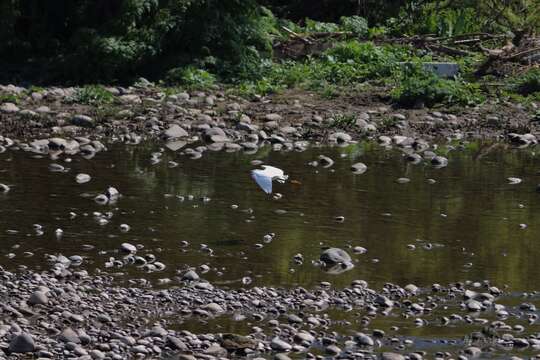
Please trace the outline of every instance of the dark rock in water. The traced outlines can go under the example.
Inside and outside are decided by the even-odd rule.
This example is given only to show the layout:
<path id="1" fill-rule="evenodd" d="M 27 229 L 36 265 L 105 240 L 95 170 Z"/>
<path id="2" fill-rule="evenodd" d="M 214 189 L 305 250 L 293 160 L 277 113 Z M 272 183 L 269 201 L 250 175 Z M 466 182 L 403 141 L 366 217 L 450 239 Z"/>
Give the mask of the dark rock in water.
<path id="1" fill-rule="evenodd" d="M 381 295 L 378 295 L 375 299 L 375 303 L 382 307 L 384 307 L 389 308 L 394 306 L 394 302 L 385 296 Z"/>
<path id="2" fill-rule="evenodd" d="M 200 278 L 198 274 L 194 271 L 193 270 L 189 270 L 182 276 L 182 280 L 192 281 L 196 281 L 200 280 Z"/>
<path id="3" fill-rule="evenodd" d="M 331 275 L 338 275 L 350 270 L 354 268 L 354 266 L 352 263 L 344 264 L 340 263 L 338 264 L 330 265 L 326 265 L 324 268 L 324 272 Z"/>
<path id="4" fill-rule="evenodd" d="M 320 256 L 320 260 L 328 266 L 332 266 L 337 264 L 341 264 L 346 265 L 352 264 L 352 260 L 349 254 L 343 250 L 339 248 L 330 248 L 323 251 Z"/>
<path id="5" fill-rule="evenodd" d="M 106 191 L 105 193 L 109 200 L 115 200 L 119 198 L 121 194 L 120 193 L 117 189 L 113 187 L 109 187 Z"/>
<path id="6" fill-rule="evenodd" d="M 431 161 L 432 165 L 436 167 L 444 167 L 448 165 L 448 159 L 444 157 L 440 156 L 436 156 L 431 159 Z"/>
<path id="7" fill-rule="evenodd" d="M 419 164 L 424 159 L 419 154 L 415 153 L 411 153 L 406 156 L 406 160 L 414 164 Z"/>
<path id="8" fill-rule="evenodd" d="M 48 168 L 49 168 L 49 171 L 54 172 L 64 172 L 65 170 L 64 166 L 55 163 L 51 163 Z"/>
<path id="9" fill-rule="evenodd" d="M 327 168 L 331 167 L 334 163 L 334 161 L 330 158 L 326 156 L 322 155 L 319 155 L 319 162 L 323 167 Z"/>
<path id="10" fill-rule="evenodd" d="M 133 253 L 137 252 L 137 247 L 129 243 L 122 243 L 120 247 L 121 250 L 126 253 Z"/>
<path id="11" fill-rule="evenodd" d="M 364 163 L 360 162 L 359 163 L 353 164 L 350 169 L 351 169 L 352 172 L 356 174 L 362 174 L 366 172 L 367 171 L 367 167 Z"/>
<path id="12" fill-rule="evenodd" d="M 509 141 L 514 144 L 520 146 L 524 146 L 533 145 L 538 143 L 538 141 L 535 135 L 529 133 L 525 134 L 509 133 L 508 136 Z"/>

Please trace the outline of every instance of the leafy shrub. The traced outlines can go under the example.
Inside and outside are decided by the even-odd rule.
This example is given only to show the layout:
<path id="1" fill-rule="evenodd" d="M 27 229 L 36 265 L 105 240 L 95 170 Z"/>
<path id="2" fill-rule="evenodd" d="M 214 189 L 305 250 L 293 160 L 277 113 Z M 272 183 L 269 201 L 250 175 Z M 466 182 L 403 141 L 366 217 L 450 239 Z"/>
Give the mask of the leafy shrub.
<path id="1" fill-rule="evenodd" d="M 336 32 L 340 30 L 338 24 L 334 23 L 320 22 L 313 20 L 309 19 L 305 19 L 305 31 L 310 32 Z"/>
<path id="2" fill-rule="evenodd" d="M 359 37 L 364 37 L 368 32 L 368 24 L 366 19 L 359 16 L 352 16 L 350 17 L 341 17 L 340 21 L 341 27 L 344 31 L 350 31 L 355 35 Z"/>
<path id="3" fill-rule="evenodd" d="M 110 103 L 114 102 L 114 95 L 104 87 L 100 85 L 88 85 L 81 88 L 78 88 L 73 96 L 70 100 L 77 103 L 81 104 L 92 105 L 98 105 Z"/>
<path id="4" fill-rule="evenodd" d="M 471 105 L 483 101 L 484 99 L 477 84 L 467 83 L 458 79 L 452 80 L 440 78 L 432 72 L 422 70 L 421 65 L 416 65 L 405 69 L 399 78 L 398 84 L 391 93 L 393 100 L 397 103 L 403 106 L 413 106 L 420 103 L 429 106 L 442 103 L 449 104 Z"/>
<path id="5" fill-rule="evenodd" d="M 271 44 L 272 26 L 276 22 L 270 12 L 260 7 L 256 0 L 124 0 L 120 1 L 58 0 L 52 5 L 48 2 L 15 0 L 1 1 L 0 38 L 0 53 L 4 54 L 2 61 L 20 65 L 29 60 L 44 68 L 40 72 L 81 82 L 129 80 L 133 77 L 147 74 L 159 76 L 170 68 L 185 64 L 193 64 L 195 60 L 211 55 L 223 62 L 219 66 L 230 64 L 242 64 L 253 53 L 252 48 L 262 58 L 270 56 L 272 49 Z"/>
<path id="6" fill-rule="evenodd" d="M 329 124 L 330 127 L 340 128 L 343 129 L 348 128 L 354 125 L 356 121 L 356 117 L 354 114 L 350 113 L 335 113 L 337 114 L 333 114 L 331 121 Z"/>
<path id="7" fill-rule="evenodd" d="M 322 56 L 317 58 L 313 57 L 300 61 L 288 61 L 273 63 L 266 63 L 261 69 L 258 78 L 245 78 L 239 81 L 241 93 L 251 96 L 255 94 L 264 95 L 281 91 L 282 89 L 302 86 L 320 93 L 327 98 L 335 97 L 337 93 L 336 86 L 346 86 L 369 80 L 389 78 L 395 71 L 399 62 L 409 60 L 411 56 L 407 48 L 391 46 L 377 46 L 372 43 L 361 43 L 357 41 L 351 41 L 339 45 L 325 52 Z"/>
<path id="8" fill-rule="evenodd" d="M 540 92 L 540 69 L 532 69 L 523 75 L 514 80 L 512 86 L 511 84 L 511 89 L 516 92 L 520 94 L 525 96 Z"/>
<path id="9" fill-rule="evenodd" d="M 330 62 L 338 63 L 342 67 L 350 67 L 349 72 L 346 76 L 352 76 L 351 81 L 367 80 L 391 75 L 398 63 L 410 59 L 411 57 L 407 49 L 403 47 L 391 46 L 377 46 L 370 42 L 362 43 L 355 41 L 350 41 L 339 45 L 327 51 L 326 54 L 329 58 Z M 349 74 L 354 71 L 356 75 Z"/>
<path id="10" fill-rule="evenodd" d="M 169 84 L 174 85 L 179 85 L 184 86 L 190 89 L 202 89 L 207 88 L 215 84 L 216 80 L 214 75 L 204 70 L 192 67 L 186 67 L 184 68 L 175 68 L 168 71 L 166 76 L 166 80 Z"/>

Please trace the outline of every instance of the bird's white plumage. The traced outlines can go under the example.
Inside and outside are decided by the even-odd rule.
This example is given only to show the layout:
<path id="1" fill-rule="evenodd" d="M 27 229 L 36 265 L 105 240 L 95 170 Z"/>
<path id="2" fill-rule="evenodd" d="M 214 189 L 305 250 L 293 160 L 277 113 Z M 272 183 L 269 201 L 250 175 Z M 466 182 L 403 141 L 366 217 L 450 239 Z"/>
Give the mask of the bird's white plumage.
<path id="1" fill-rule="evenodd" d="M 266 165 L 262 165 L 262 169 L 256 169 L 251 171 L 251 176 L 262 189 L 268 194 L 272 193 L 272 180 L 276 180 L 282 182 L 283 182 L 288 178 L 281 169 L 271 166 Z"/>

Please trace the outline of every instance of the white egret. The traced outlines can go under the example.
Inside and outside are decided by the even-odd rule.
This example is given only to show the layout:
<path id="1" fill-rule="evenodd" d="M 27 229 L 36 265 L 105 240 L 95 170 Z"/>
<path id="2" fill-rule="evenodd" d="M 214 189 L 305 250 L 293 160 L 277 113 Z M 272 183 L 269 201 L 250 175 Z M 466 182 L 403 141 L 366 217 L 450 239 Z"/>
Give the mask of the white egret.
<path id="1" fill-rule="evenodd" d="M 272 181 L 275 180 L 283 184 L 288 178 L 288 176 L 284 174 L 283 170 L 279 169 L 275 167 L 266 165 L 262 165 L 262 169 L 256 169 L 251 171 L 251 176 L 262 189 L 265 193 L 269 194 L 272 193 Z"/>

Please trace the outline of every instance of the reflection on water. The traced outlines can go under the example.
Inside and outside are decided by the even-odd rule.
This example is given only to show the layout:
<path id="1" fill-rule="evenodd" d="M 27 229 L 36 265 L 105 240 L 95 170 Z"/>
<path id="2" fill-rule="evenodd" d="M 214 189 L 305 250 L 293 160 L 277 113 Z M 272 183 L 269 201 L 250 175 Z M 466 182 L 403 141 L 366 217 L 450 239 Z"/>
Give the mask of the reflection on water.
<path id="1" fill-rule="evenodd" d="M 449 166 L 441 169 L 407 163 L 401 151 L 382 148 L 369 142 L 347 147 L 313 148 L 301 153 L 277 153 L 264 149 L 255 154 L 208 153 L 200 160 L 189 160 L 166 150 L 159 163 L 152 165 L 151 154 L 159 149 L 158 145 L 130 147 L 111 145 L 109 152 L 99 154 L 92 160 L 77 158 L 63 165 L 71 169 L 65 173 L 48 171 L 50 160 L 32 158 L 29 154 L 18 152 L 0 154 L 0 181 L 12 185 L 12 190 L 0 197 L 0 228 L 2 265 L 8 268 L 24 265 L 34 268 L 46 268 L 44 254 L 83 255 L 88 270 L 125 271 L 135 277 L 165 278 L 174 276 L 176 270 L 208 264 L 210 270 L 200 276 L 216 283 L 243 287 L 242 278 L 253 279 L 251 285 L 312 286 L 324 280 L 344 287 L 354 279 L 366 279 L 373 287 L 390 281 L 400 284 L 414 283 L 420 286 L 470 279 L 492 281 L 500 286 L 508 283 L 513 291 L 538 289 L 539 268 L 536 259 L 540 246 L 540 195 L 533 190 L 540 180 L 537 172 L 538 158 L 531 150 L 512 150 L 498 144 L 469 144 L 457 149 L 439 148 L 450 159 Z M 166 270 L 148 275 L 134 266 L 118 269 L 105 269 L 104 264 L 124 242 L 145 245 L 140 254 L 152 253 L 167 266 Z M 276 200 L 262 192 L 249 176 L 254 158 L 279 167 L 295 181 L 274 185 L 274 190 L 283 194 L 283 199 Z M 354 268 L 337 275 L 328 274 L 314 264 L 324 246 L 346 249 L 353 258 Z M 115 205 L 100 206 L 91 199 L 110 185 L 119 189 L 123 196 Z M 336 161 L 331 168 L 308 166 L 322 153 Z M 369 166 L 363 175 L 353 175 L 348 168 L 359 160 Z M 97 211 L 113 213 L 107 224 L 100 225 L 93 214 Z M 92 181 L 78 185 L 74 177 L 79 173 L 90 174 Z M 508 184 L 507 177 L 521 177 L 523 182 L 516 185 Z M 44 235 L 37 234 L 32 224 L 43 224 Z M 354 246 L 367 248 L 366 254 L 353 254 Z M 119 227 L 123 223 L 131 225 L 130 232 L 122 232 Z M 300 253 L 305 261 L 300 265 L 292 259 Z M 411 178 L 409 183 L 401 184 L 394 181 L 402 177 Z M 57 228 L 64 229 L 61 238 L 54 235 Z M 82 247 L 89 244 L 96 247 L 85 252 Z M 263 236 L 275 233 L 268 243 Z M 344 216 L 344 222 L 335 221 L 336 216 Z"/>

